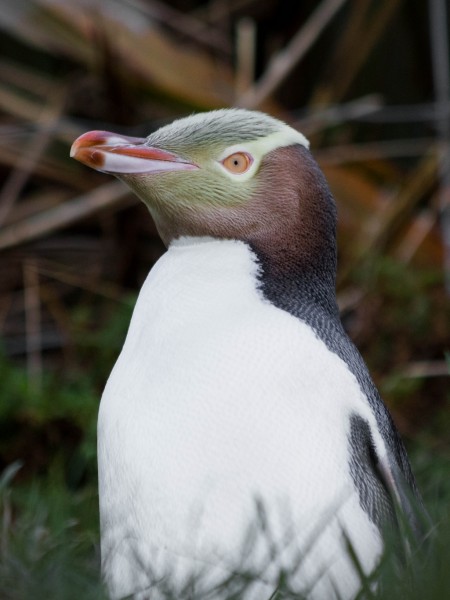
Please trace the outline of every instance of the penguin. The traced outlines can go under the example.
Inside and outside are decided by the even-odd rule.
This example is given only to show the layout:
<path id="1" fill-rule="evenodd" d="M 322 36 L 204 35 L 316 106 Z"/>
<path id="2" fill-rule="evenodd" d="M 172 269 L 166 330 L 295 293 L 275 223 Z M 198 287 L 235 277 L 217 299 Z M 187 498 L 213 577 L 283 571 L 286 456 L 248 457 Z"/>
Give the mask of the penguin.
<path id="1" fill-rule="evenodd" d="M 364 577 L 374 572 L 384 548 L 383 534 L 401 515 L 417 528 L 413 502 L 421 500 L 403 443 L 362 358 L 341 325 L 335 290 L 337 261 L 335 200 L 303 134 L 264 113 L 239 109 L 222 109 L 181 118 L 141 139 L 103 131 L 86 132 L 73 143 L 71 156 L 92 168 L 118 177 L 145 203 L 168 250 L 149 272 L 137 300 L 126 340 L 101 397 L 98 421 L 98 456 L 102 570 L 111 598 L 165 598 L 164 589 L 171 589 L 172 597 L 201 598 L 206 589 L 217 589 L 234 574 L 247 574 L 246 587 L 235 597 L 262 600 L 271 598 L 282 577 L 291 592 L 312 600 L 351 600 L 357 596 Z"/>

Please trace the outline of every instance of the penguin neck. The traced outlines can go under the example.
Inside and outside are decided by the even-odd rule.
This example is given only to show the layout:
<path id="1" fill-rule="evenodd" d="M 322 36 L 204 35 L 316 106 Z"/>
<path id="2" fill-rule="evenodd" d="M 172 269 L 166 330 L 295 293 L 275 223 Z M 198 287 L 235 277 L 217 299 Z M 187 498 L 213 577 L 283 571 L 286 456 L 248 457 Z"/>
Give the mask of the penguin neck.
<path id="1" fill-rule="evenodd" d="M 324 176 L 309 151 L 300 145 L 277 149 L 266 157 L 261 177 L 262 183 L 257 201 L 267 209 L 260 227 L 253 230 L 245 240 L 256 255 L 260 264 L 261 290 L 268 300 L 276 305 L 300 316 L 303 307 L 309 311 L 313 310 L 338 318 L 338 312 L 335 289 L 337 261 L 336 230 L 336 206 Z"/>
<path id="2" fill-rule="evenodd" d="M 331 317 L 339 320 L 334 284 L 334 271 L 330 268 L 326 273 L 316 269 L 306 270 L 300 267 L 284 270 L 280 270 L 263 250 L 241 240 L 220 239 L 209 237 L 186 236 L 176 239 L 169 245 L 169 254 L 184 274 L 183 281 L 189 275 L 189 287 L 207 284 L 208 289 L 215 285 L 221 288 L 228 282 L 235 288 L 238 283 L 257 289 L 259 295 L 275 306 L 307 321 L 306 315 L 323 315 L 327 320 Z M 180 282 L 180 275 L 177 270 L 173 283 Z M 239 294 L 233 300 L 238 301 Z"/>
<path id="3" fill-rule="evenodd" d="M 336 296 L 335 281 L 336 283 L 335 257 L 331 256 L 325 257 L 319 262 L 306 267 L 300 263 L 293 263 L 289 268 L 279 269 L 273 262 L 271 256 L 255 245 L 251 245 L 251 249 L 256 256 L 260 267 L 258 275 L 260 283 L 260 289 L 265 298 L 274 305 L 300 318 L 307 320 L 306 315 L 313 313 L 317 315 L 322 314 L 324 318 L 340 321 Z"/>

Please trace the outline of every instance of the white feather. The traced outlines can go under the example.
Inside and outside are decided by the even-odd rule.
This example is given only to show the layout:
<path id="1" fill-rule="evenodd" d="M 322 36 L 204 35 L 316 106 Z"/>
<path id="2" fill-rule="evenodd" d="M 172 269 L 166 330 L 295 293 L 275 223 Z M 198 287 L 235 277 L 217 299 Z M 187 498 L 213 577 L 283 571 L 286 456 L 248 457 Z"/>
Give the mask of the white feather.
<path id="1" fill-rule="evenodd" d="M 264 300 L 258 288 L 257 266 L 248 247 L 242 242 L 187 238 L 173 243 L 149 274 L 138 299 L 123 350 L 111 374 L 101 401 L 98 429 L 99 471 L 103 569 L 112 597 L 117 598 L 146 587 L 150 570 L 157 576 L 174 571 L 173 582 L 180 586 L 188 573 L 207 567 L 210 581 L 238 567 L 249 566 L 263 570 L 263 592 L 256 587 L 252 598 L 269 598 L 278 567 L 294 565 L 299 551 L 306 554 L 294 582 L 300 592 L 317 581 L 308 597 L 314 600 L 333 600 L 335 588 L 344 600 L 353 597 L 359 589 L 359 579 L 346 551 L 341 529 L 347 533 L 366 573 L 374 568 L 382 546 L 380 535 L 361 508 L 348 467 L 348 418 L 353 411 L 374 423 L 367 401 L 349 368 L 316 337 L 310 327 Z M 249 554 L 242 556 L 244 535 L 255 518 L 257 500 L 264 508 L 267 529 L 260 527 Z M 263 567 L 270 554 L 268 540 L 280 551 L 270 567 Z"/>

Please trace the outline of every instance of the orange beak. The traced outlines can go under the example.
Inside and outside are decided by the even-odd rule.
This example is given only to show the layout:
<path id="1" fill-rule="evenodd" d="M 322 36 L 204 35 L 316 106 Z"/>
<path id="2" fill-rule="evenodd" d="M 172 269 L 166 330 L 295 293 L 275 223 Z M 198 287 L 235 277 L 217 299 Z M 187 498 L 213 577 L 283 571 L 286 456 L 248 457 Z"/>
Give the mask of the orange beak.
<path id="1" fill-rule="evenodd" d="M 82 135 L 76 139 L 71 148 L 70 156 L 75 159 L 96 170 L 117 175 L 126 174 L 140 174 L 159 173 L 169 171 L 192 170 L 198 169 L 199 167 L 177 155 L 146 144 L 146 138 L 128 137 L 105 131 L 92 131 Z"/>

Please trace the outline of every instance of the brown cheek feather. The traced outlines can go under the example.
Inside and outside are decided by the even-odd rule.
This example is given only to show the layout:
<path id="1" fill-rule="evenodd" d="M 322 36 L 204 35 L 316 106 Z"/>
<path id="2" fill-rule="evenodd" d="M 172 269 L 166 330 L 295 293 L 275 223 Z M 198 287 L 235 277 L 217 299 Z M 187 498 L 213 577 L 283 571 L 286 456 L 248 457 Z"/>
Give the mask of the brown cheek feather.
<path id="1" fill-rule="evenodd" d="M 274 273 L 284 273 L 291 270 L 311 271 L 323 266 L 334 271 L 336 267 L 336 210 L 334 201 L 324 176 L 309 151 L 300 145 L 277 149 L 267 156 L 261 168 L 261 187 L 266 190 L 265 196 L 260 196 L 270 217 L 268 226 L 248 240 L 267 257 L 267 263 Z"/>
<path id="2" fill-rule="evenodd" d="M 338 319 L 338 308 L 336 303 L 335 286 L 337 261 L 336 238 L 336 207 L 324 176 L 308 150 L 300 146 L 294 146 L 277 150 L 267 156 L 261 179 L 271 191 L 270 205 L 272 217 L 268 226 L 249 237 L 248 241 L 258 257 L 261 267 L 261 289 L 267 299 L 285 310 L 292 311 L 301 304 Z"/>
<path id="3" fill-rule="evenodd" d="M 333 279 L 336 268 L 336 217 L 335 204 L 325 179 L 317 164 L 308 150 L 302 146 L 296 145 L 274 150 L 265 157 L 257 174 L 258 182 L 250 199 L 232 206 L 193 205 L 187 202 L 182 205 L 176 201 L 173 211 L 168 210 L 167 184 L 162 191 L 161 211 L 152 211 L 159 234 L 167 246 L 172 239 L 182 236 L 208 236 L 231 239 L 238 239 L 249 243 L 263 261 L 265 272 L 274 277 L 294 276 L 315 272 L 331 274 Z M 133 188 L 144 199 L 147 187 L 144 180 L 134 177 Z M 154 203 L 159 204 L 155 196 Z"/>

